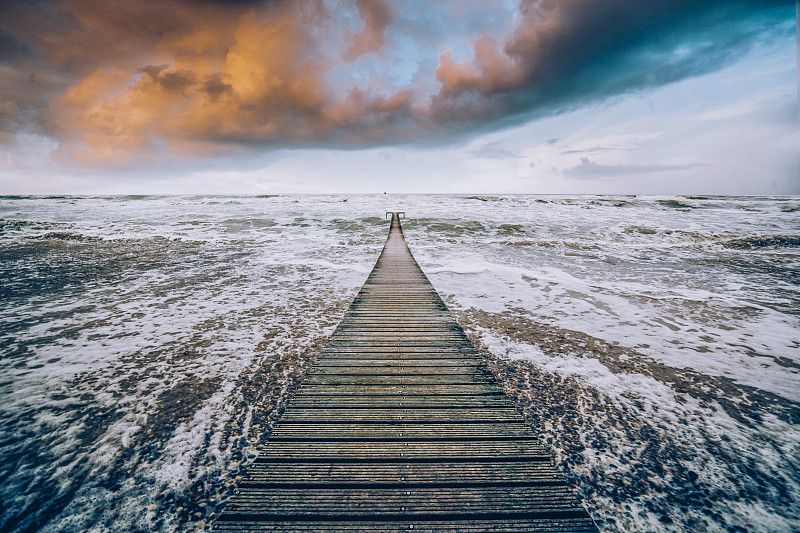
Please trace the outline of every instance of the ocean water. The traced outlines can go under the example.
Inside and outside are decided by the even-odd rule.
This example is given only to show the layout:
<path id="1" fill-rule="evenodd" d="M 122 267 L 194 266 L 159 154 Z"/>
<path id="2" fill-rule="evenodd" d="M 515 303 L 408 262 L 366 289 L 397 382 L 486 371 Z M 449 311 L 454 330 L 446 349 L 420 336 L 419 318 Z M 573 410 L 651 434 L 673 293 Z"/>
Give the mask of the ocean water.
<path id="1" fill-rule="evenodd" d="M 485 355 L 492 370 L 544 442 L 552 446 L 557 462 L 603 531 L 800 531 L 800 197 L 465 196 L 461 195 L 0 197 L 0 531 L 191 531 L 209 529 L 246 467 L 266 441 L 270 428 L 373 266 L 387 234 L 386 210 L 405 211 L 405 238 L 424 271 Z"/>

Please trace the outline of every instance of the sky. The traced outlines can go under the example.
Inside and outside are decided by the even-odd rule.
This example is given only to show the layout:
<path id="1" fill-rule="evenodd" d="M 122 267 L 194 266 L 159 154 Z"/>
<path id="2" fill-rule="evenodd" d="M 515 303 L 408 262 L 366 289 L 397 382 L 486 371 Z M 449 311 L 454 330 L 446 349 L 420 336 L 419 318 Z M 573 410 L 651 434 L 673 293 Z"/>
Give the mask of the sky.
<path id="1" fill-rule="evenodd" d="M 0 194 L 523 193 L 546 194 L 800 194 L 800 116 L 798 112 L 797 3 L 765 0 L 521 0 L 517 1 L 333 0 L 328 1 L 168 0 L 0 0 Z"/>

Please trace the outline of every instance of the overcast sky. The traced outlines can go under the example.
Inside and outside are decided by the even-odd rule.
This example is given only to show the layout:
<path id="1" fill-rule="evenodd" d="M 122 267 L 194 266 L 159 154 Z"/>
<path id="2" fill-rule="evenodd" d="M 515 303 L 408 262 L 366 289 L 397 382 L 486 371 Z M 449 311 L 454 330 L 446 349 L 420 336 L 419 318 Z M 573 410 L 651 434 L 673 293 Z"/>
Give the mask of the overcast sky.
<path id="1" fill-rule="evenodd" d="M 190 0 L 0 0 L 0 194 L 101 193 L 477 192 L 513 193 L 742 194 L 800 194 L 796 6 L 782 1 L 692 0 L 557 0 L 479 1 L 372 0 L 313 2 Z"/>

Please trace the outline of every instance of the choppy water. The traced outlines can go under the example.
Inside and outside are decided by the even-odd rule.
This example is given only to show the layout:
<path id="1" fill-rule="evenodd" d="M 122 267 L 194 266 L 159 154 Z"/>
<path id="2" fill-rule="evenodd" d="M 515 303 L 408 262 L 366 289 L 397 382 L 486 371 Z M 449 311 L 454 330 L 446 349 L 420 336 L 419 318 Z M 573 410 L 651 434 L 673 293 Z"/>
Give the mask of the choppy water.
<path id="1" fill-rule="evenodd" d="M 190 530 L 208 528 L 232 489 L 240 470 L 254 457 L 289 396 L 371 269 L 386 236 L 386 210 L 405 210 L 405 237 L 424 271 L 477 342 L 497 357 L 490 365 L 545 441 L 555 448 L 559 463 L 604 531 L 794 531 L 800 526 L 800 197 L 376 196 L 182 197 L 1 197 L 0 209 L 0 531 Z"/>

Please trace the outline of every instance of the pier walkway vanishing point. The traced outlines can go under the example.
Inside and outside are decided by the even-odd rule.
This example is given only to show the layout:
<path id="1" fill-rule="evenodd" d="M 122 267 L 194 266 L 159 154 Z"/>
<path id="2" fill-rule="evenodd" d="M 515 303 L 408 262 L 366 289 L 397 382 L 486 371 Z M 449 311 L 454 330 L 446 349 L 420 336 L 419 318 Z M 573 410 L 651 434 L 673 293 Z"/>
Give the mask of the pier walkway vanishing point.
<path id="1" fill-rule="evenodd" d="M 213 528 L 217 531 L 352 531 L 591 532 L 598 531 L 575 495 L 554 468 L 550 453 L 542 446 L 486 368 L 484 360 L 470 342 L 412 256 L 402 234 L 399 213 L 392 213 L 390 233 L 375 267 L 272 432 L 265 449 L 253 463 Z"/>

